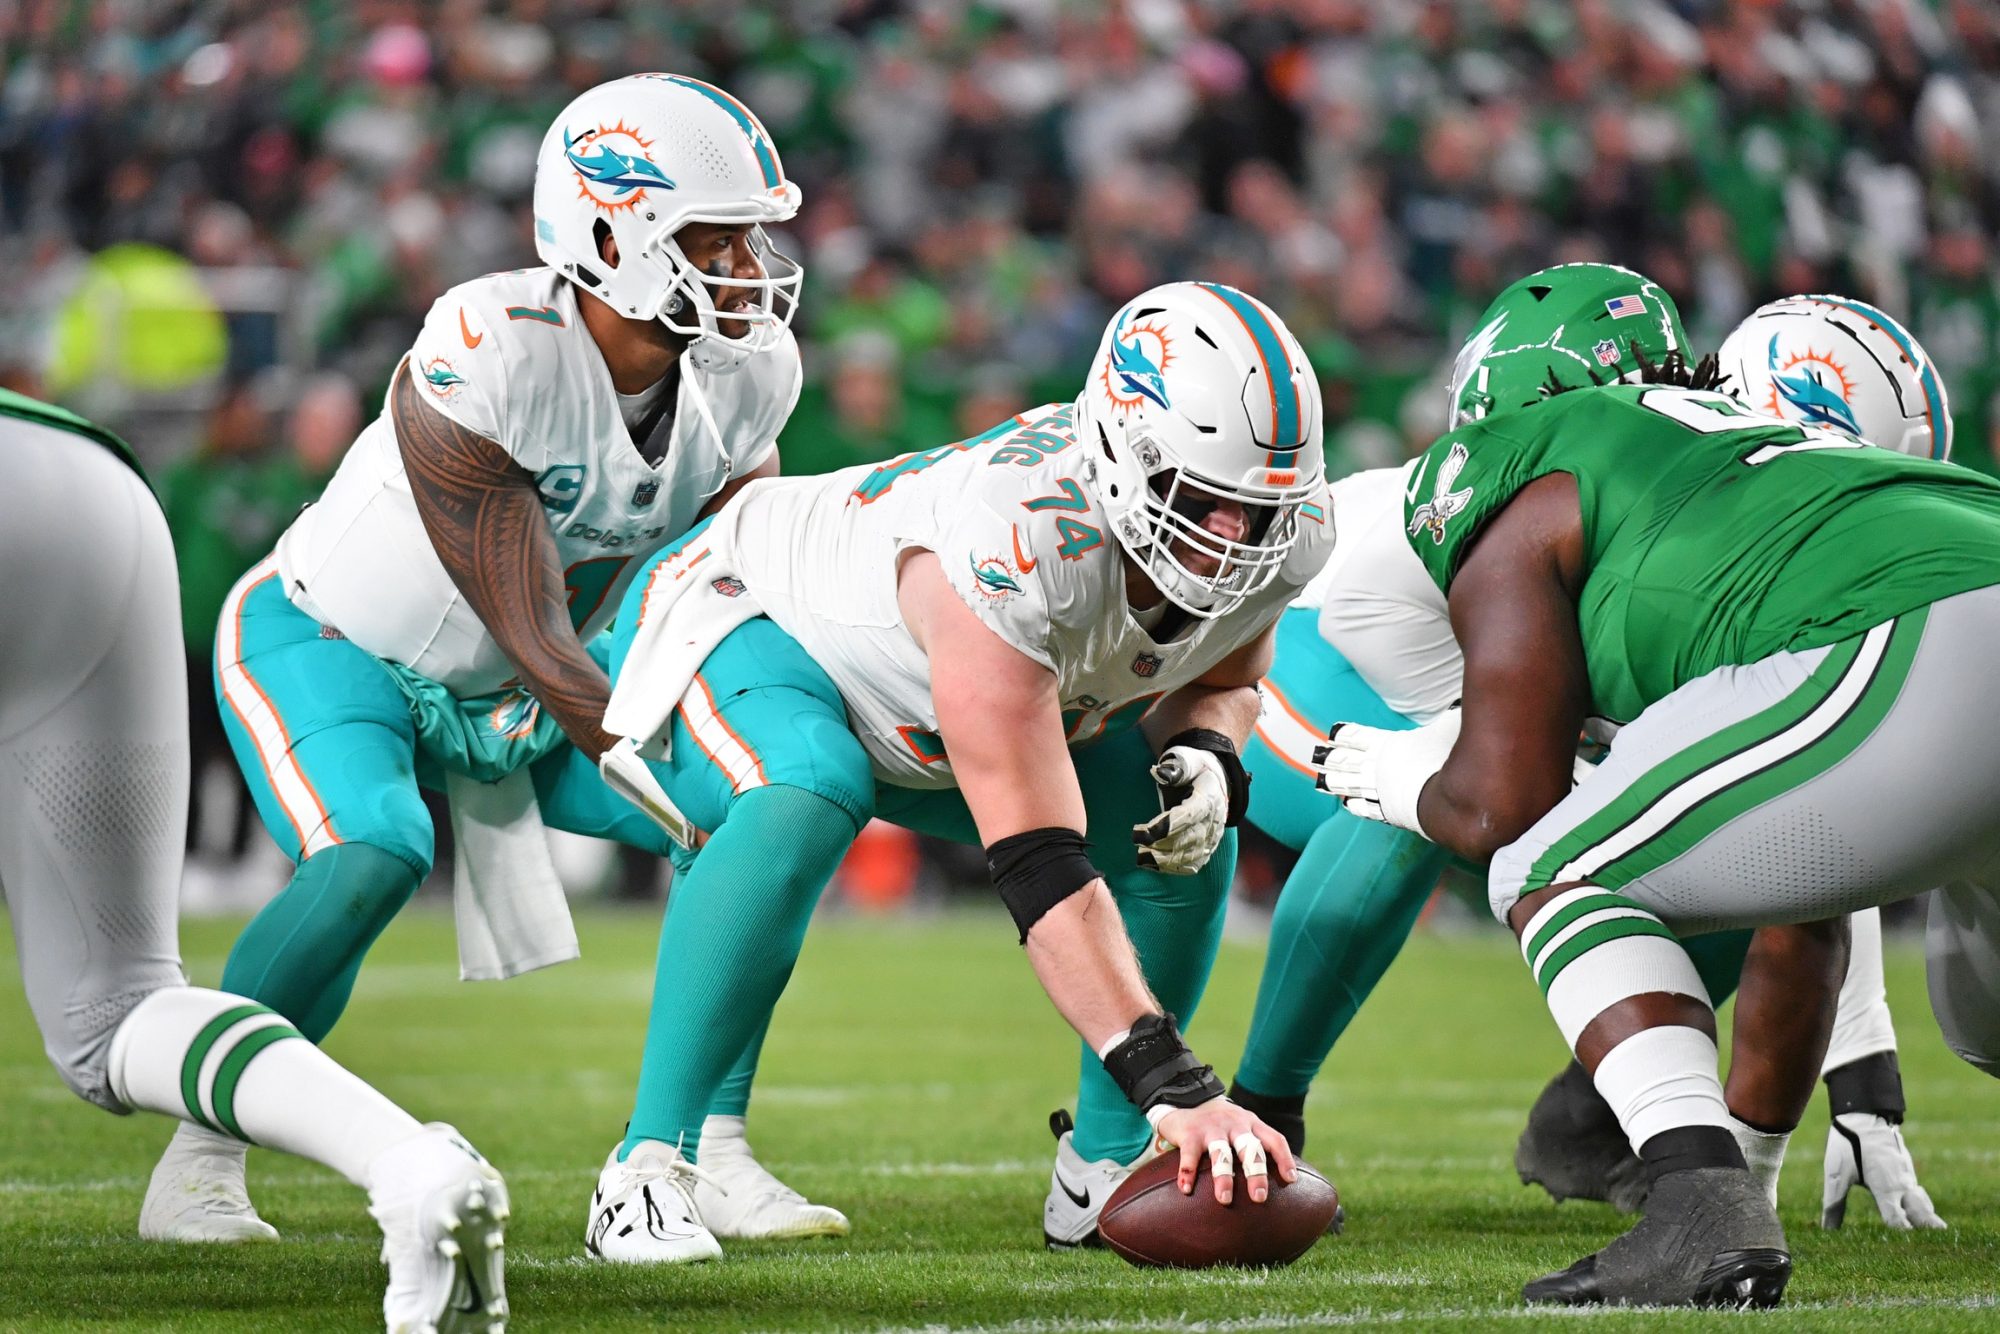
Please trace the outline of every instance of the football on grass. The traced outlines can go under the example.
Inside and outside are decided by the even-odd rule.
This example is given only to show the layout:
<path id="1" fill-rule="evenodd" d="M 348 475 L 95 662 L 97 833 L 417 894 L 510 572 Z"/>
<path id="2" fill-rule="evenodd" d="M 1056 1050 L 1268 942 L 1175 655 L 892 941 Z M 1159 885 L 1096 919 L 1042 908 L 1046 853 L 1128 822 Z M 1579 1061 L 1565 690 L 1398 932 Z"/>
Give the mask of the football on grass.
<path id="1" fill-rule="evenodd" d="M 1180 1155 L 1170 1151 L 1141 1166 L 1115 1190 L 1099 1217 L 1099 1233 L 1105 1244 L 1133 1265 L 1200 1269 L 1215 1266 L 1281 1266 L 1296 1260 L 1330 1227 L 1338 1207 L 1337 1191 L 1325 1176 L 1303 1161 L 1297 1162 L 1297 1180 L 1287 1185 L 1272 1171 L 1267 1201 L 1253 1204 L 1240 1177 L 1231 1205 L 1216 1202 L 1208 1164 L 1204 1157 L 1193 1194 L 1183 1196 L 1176 1181 Z"/>

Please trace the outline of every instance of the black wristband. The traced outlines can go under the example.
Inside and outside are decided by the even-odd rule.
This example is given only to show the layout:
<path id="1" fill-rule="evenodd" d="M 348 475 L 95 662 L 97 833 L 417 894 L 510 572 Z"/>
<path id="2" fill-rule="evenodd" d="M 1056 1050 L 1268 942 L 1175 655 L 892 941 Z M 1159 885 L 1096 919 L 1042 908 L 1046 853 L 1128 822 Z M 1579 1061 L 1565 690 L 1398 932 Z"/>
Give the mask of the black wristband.
<path id="1" fill-rule="evenodd" d="M 1201 1063 L 1183 1041 L 1172 1015 L 1146 1015 L 1134 1024 L 1125 1039 L 1103 1057 L 1104 1067 L 1128 1098 L 1142 1112 L 1159 1105 L 1183 1108 L 1198 1106 L 1224 1094 L 1224 1087 L 1209 1065 Z"/>
<path id="2" fill-rule="evenodd" d="M 1893 1050 L 1866 1056 L 1827 1072 L 1824 1077 L 1833 1116 L 1854 1112 L 1873 1113 L 1895 1124 L 1901 1124 L 1907 1111 L 1897 1056 Z"/>
<path id="3" fill-rule="evenodd" d="M 990 878 L 1017 925 L 1023 945 L 1031 929 L 1047 912 L 1100 876 L 1087 854 L 1086 840 L 1080 832 L 1064 827 L 1046 827 L 1003 838 L 986 849 Z"/>
<path id="4" fill-rule="evenodd" d="M 1227 735 L 1211 729 L 1189 728 L 1167 739 L 1162 748 L 1162 753 L 1177 746 L 1206 751 L 1216 756 L 1223 768 L 1228 788 L 1228 811 L 1225 823 L 1227 827 L 1237 827 L 1247 814 L 1250 775 L 1242 763 L 1236 744 Z"/>

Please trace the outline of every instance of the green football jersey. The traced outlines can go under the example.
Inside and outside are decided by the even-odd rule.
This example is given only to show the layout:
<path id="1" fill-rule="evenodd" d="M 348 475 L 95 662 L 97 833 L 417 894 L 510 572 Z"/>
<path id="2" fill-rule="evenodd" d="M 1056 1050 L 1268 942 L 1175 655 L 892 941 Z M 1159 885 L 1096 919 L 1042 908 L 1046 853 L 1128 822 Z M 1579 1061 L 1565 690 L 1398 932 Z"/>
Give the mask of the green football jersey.
<path id="1" fill-rule="evenodd" d="M 0 417 L 10 417 L 31 421 L 84 436 L 111 450 L 145 479 L 146 474 L 129 446 L 115 434 L 63 408 L 5 389 L 0 389 Z"/>
<path id="2" fill-rule="evenodd" d="M 1439 439 L 1421 460 L 1409 484 L 1405 514 L 1409 539 L 1441 589 L 1447 590 L 1472 540 L 1524 485 L 1546 474 L 1569 473 L 1578 487 L 1587 564 L 1578 612 L 1595 713 L 1622 723 L 1679 686 L 1722 666 L 1748 664 L 1778 651 L 1833 644 L 1922 605 L 2000 581 L 2000 483 L 1955 465 L 1891 453 L 1824 430 L 1792 426 L 1755 413 L 1722 394 L 1658 386 L 1609 386 L 1579 390 L 1465 426 Z"/>

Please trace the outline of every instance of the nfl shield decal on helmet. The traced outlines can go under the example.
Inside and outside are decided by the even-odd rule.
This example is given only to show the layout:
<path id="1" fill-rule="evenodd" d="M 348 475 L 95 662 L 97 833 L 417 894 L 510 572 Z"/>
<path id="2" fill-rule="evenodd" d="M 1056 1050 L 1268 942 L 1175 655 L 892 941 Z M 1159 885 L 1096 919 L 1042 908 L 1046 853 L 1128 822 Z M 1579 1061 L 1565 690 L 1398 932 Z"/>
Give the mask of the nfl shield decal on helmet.
<path id="1" fill-rule="evenodd" d="M 1614 340 L 1604 339 L 1595 344 L 1593 350 L 1595 358 L 1599 365 L 1607 368 L 1615 365 L 1621 360 L 1621 354 Z"/>

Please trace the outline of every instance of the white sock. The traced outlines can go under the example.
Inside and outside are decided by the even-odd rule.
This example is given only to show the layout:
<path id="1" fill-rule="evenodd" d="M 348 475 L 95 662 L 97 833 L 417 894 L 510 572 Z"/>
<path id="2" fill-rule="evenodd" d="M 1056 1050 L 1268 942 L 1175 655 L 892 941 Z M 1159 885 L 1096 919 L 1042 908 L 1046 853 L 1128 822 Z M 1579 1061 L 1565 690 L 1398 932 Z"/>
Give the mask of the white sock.
<path id="1" fill-rule="evenodd" d="M 1864 1057 L 1897 1050 L 1896 1038 L 1885 991 L 1879 908 L 1871 908 L 1851 914 L 1849 919 L 1851 944 L 1847 972 L 1839 994 L 1836 1015 L 1821 1073 L 1825 1074 Z"/>
<path id="2" fill-rule="evenodd" d="M 1600 1063 L 1594 1075 L 1595 1086 L 1615 1112 L 1635 1152 L 1653 1136 L 1668 1130 L 1700 1124 L 1732 1129 L 1736 1123 L 1728 1110 L 1717 1072 L 1717 1049 L 1714 1040 L 1699 1030 L 1679 1025 L 1643 1029 L 1614 1046 Z"/>
<path id="3" fill-rule="evenodd" d="M 1551 1012 L 1573 1053 L 1582 1033 L 1599 1016 L 1628 998 L 1653 993 L 1678 994 L 1708 1006 L 1708 993 L 1683 946 L 1655 915 L 1631 898 L 1586 885 L 1558 893 L 1535 913 L 1521 937 L 1523 953 L 1546 995 Z M 1717 1073 L 1717 1050 L 1714 1040 L 1699 1029 L 1674 1025 L 1644 1029 L 1614 1046 L 1595 1071 L 1594 1084 L 1616 1114 L 1635 1152 L 1657 1133 L 1697 1124 L 1725 1128 L 1732 1124 Z"/>
<path id="4" fill-rule="evenodd" d="M 202 988 L 182 987 L 157 991 L 132 1010 L 113 1037 L 109 1061 L 113 1091 L 128 1105 L 208 1126 L 250 1143 L 279 1149 L 323 1163 L 365 1189 L 367 1165 L 379 1152 L 423 1129 L 413 1117 L 320 1051 L 273 1011 L 243 998 Z"/>
<path id="5" fill-rule="evenodd" d="M 748 1155 L 750 1151 L 746 1138 L 747 1123 L 745 1117 L 716 1115 L 712 1114 L 705 1117 L 702 1128 L 700 1144 L 702 1156 L 737 1154 Z"/>
<path id="6" fill-rule="evenodd" d="M 1772 1206 L 1776 1208 L 1778 1183 L 1791 1132 L 1768 1133 L 1758 1130 L 1731 1116 L 1729 1127 L 1743 1153 L 1748 1168 L 1766 1192 Z"/>

